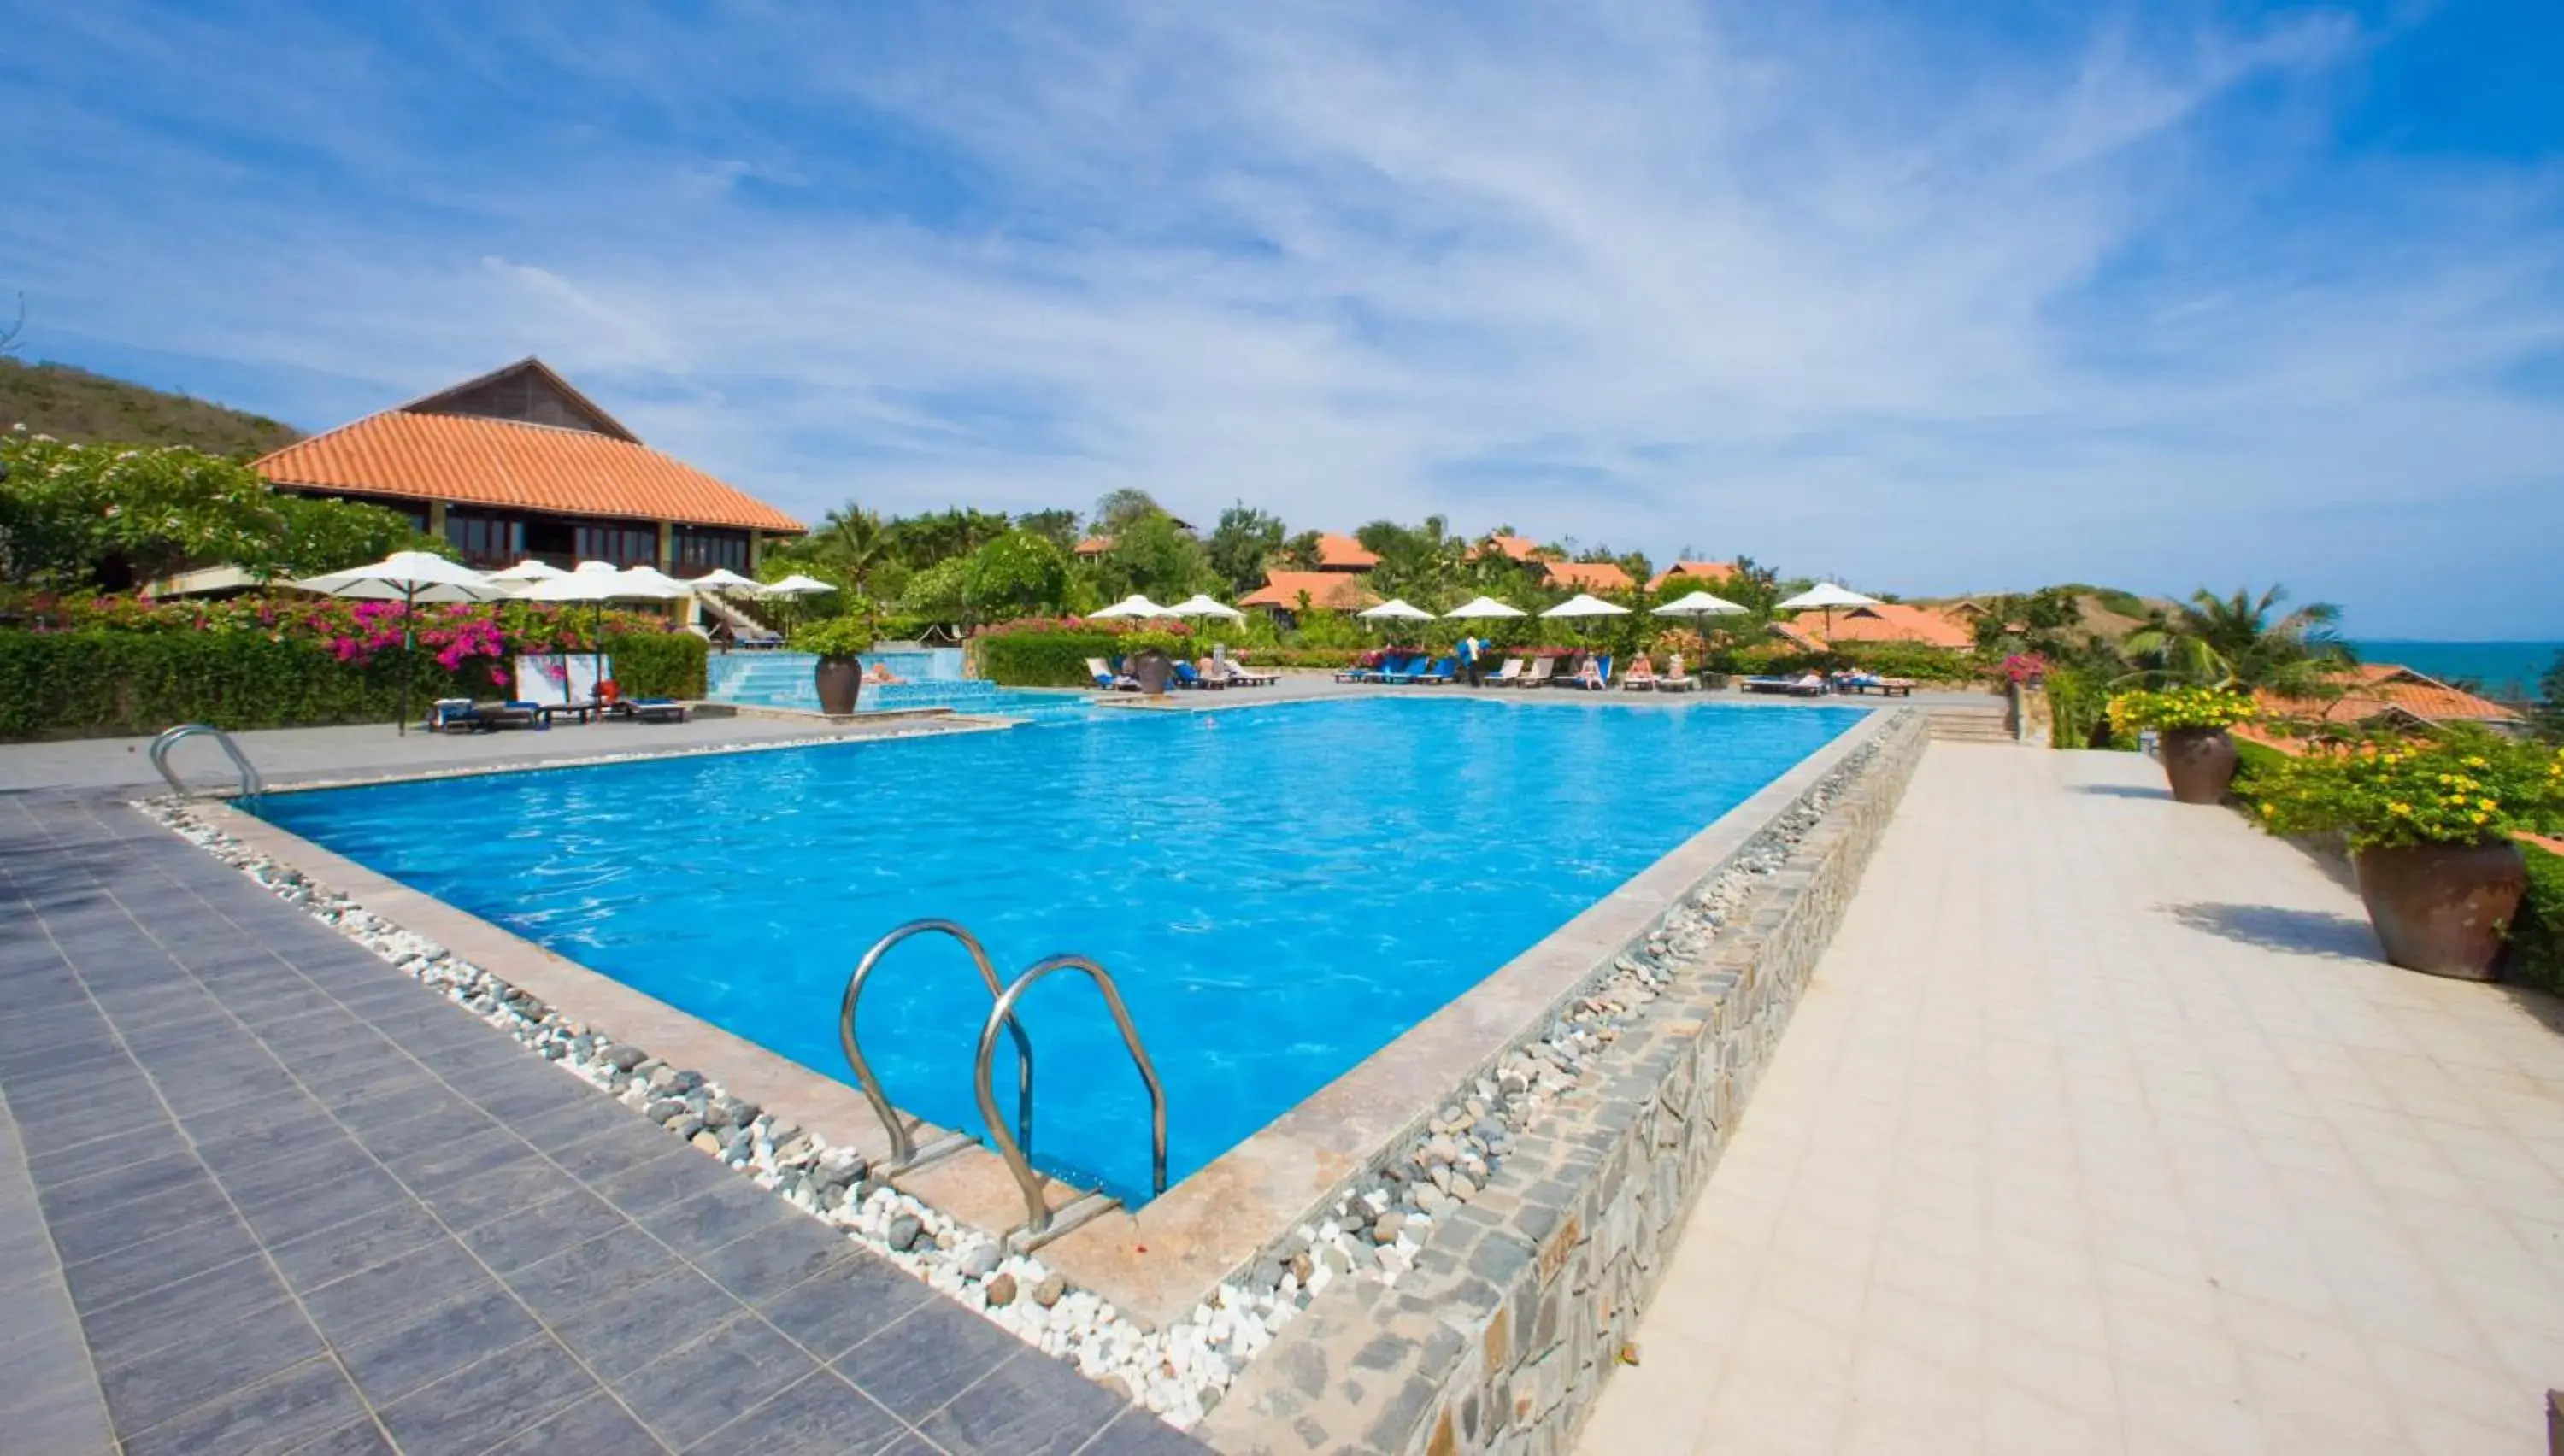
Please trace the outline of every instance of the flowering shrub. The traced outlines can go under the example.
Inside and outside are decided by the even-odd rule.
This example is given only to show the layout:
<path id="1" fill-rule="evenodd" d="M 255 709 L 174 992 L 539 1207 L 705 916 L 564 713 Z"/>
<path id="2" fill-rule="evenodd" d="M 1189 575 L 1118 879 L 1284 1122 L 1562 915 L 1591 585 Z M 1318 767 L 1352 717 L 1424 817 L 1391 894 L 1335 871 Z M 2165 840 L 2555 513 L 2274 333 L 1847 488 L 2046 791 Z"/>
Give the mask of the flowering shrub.
<path id="1" fill-rule="evenodd" d="M 2256 717 L 2259 709 L 2249 694 L 2200 687 L 2181 687 L 2158 691 L 2135 691 L 2114 695 L 2106 709 L 2114 734 L 2130 738 L 2141 729 L 2224 728 Z"/>
<path id="2" fill-rule="evenodd" d="M 2372 740 L 2342 747 L 2312 749 L 2253 778 L 2251 790 L 2260 823 L 2276 834 L 2342 832 L 2353 849 L 2434 844 L 2463 845 L 2499 841 L 2520 830 L 2541 831 L 2564 819 L 2564 750 L 2509 741 L 2479 729 L 2451 729 L 2428 738 Z"/>
<path id="3" fill-rule="evenodd" d="M 2042 683 L 2048 670 L 2048 663 L 2039 653 L 2011 654 L 2003 660 L 2000 671 L 2005 680 L 2016 685 L 2037 686 Z"/>
<path id="4" fill-rule="evenodd" d="M 130 596 L 21 594 L 0 603 L 0 738 L 153 731 L 177 722 L 201 721 L 232 728 L 387 720 L 398 710 L 405 630 L 417 642 L 413 704 L 436 696 L 500 697 L 515 683 L 509 660 L 516 655 L 595 651 L 599 646 L 594 608 L 534 603 L 420 604 L 284 594 L 213 602 L 148 600 Z M 616 676 L 633 695 L 702 696 L 705 643 L 654 615 L 604 612 L 604 649 L 614 654 Z"/>

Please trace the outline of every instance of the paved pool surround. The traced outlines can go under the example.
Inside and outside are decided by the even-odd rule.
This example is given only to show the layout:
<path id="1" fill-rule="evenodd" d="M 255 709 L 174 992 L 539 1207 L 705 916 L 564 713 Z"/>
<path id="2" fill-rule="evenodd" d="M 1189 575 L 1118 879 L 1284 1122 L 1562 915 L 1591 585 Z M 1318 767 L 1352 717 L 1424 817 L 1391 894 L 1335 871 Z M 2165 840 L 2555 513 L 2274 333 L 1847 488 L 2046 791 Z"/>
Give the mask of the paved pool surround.
<path id="1" fill-rule="evenodd" d="M 1411 1271 L 1393 1287 L 1356 1280 L 1330 1287 L 1244 1373 L 1194 1433 L 1223 1452 L 1289 1453 L 1349 1449 L 1437 1456 L 1466 1451 L 1554 1453 L 1569 1450 L 1663 1273 L 1690 1206 L 1709 1177 L 1925 748 L 1923 716 L 1904 711 L 1854 730 L 1790 800 L 1819 797 L 1760 847 L 1741 842 L 1682 888 L 1712 888 L 1732 861 L 1764 850 L 1767 858 L 1703 958 L 1666 968 L 1661 989 L 1589 1067 L 1583 1084 L 1522 1139 L 1473 1200 L 1436 1218 Z M 1757 818 L 1757 826 L 1789 817 L 1788 807 Z"/>

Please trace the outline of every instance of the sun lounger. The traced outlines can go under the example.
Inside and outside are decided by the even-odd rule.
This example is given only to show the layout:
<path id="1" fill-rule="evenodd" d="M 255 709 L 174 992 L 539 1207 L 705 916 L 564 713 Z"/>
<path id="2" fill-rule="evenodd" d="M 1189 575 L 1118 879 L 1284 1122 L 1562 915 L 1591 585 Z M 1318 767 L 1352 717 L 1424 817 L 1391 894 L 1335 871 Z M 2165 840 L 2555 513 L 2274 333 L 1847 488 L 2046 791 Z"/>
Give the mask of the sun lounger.
<path id="1" fill-rule="evenodd" d="M 1518 688 L 1537 688 L 1551 681 L 1556 668 L 1556 658 L 1541 657 L 1531 660 L 1527 671 L 1509 685 Z"/>
<path id="2" fill-rule="evenodd" d="M 1136 679 L 1112 672 L 1102 658 L 1089 658 L 1084 660 L 1096 687 L 1100 691 L 1139 691 L 1139 685 Z"/>
<path id="3" fill-rule="evenodd" d="M 1827 690 L 1825 680 L 1813 672 L 1798 678 L 1767 676 L 1752 676 L 1742 680 L 1741 687 L 1748 692 L 1775 693 L 1793 696 L 1823 696 Z"/>
<path id="4" fill-rule="evenodd" d="M 1378 676 L 1379 668 L 1364 666 L 1358 662 L 1336 673 L 1333 679 L 1339 683 L 1355 683 L 1371 681 Z"/>
<path id="5" fill-rule="evenodd" d="M 1448 684 L 1454 680 L 1456 663 L 1454 658 L 1446 657 L 1434 661 L 1427 667 L 1419 670 L 1411 680 L 1421 684 Z"/>
<path id="6" fill-rule="evenodd" d="M 1701 690 L 1701 683 L 1697 676 L 1689 674 L 1665 674 L 1657 677 L 1654 682 L 1655 690 L 1661 692 L 1695 692 Z"/>
<path id="7" fill-rule="evenodd" d="M 1210 677 L 1214 684 L 1235 687 L 1268 686 L 1279 682 L 1279 673 L 1257 673 L 1229 660 L 1214 658 Z"/>
<path id="8" fill-rule="evenodd" d="M 1524 659 L 1517 657 L 1508 657 L 1499 671 L 1484 680 L 1486 686 L 1516 686 L 1522 679 L 1525 667 Z"/>
<path id="9" fill-rule="evenodd" d="M 1590 685 L 1585 682 L 1581 671 L 1577 676 L 1569 680 L 1570 685 L 1581 690 L 1599 691 L 1610 687 L 1613 661 L 1609 655 L 1599 655 L 1592 659 L 1596 671 L 1596 681 Z"/>
<path id="10" fill-rule="evenodd" d="M 1225 680 L 1202 676 L 1190 663 L 1176 662 L 1172 665 L 1173 678 L 1179 688 L 1197 690 L 1209 690 L 1224 689 L 1227 685 Z"/>
<path id="11" fill-rule="evenodd" d="M 686 722 L 688 715 L 687 706 L 675 699 L 664 697 L 649 697 L 637 699 L 622 700 L 610 705 L 606 710 L 609 717 L 648 723 L 671 722 Z"/>
<path id="12" fill-rule="evenodd" d="M 1640 665 L 1632 668 L 1619 685 L 1622 691 L 1651 691 L 1659 681 L 1651 666 L 1642 661 Z"/>
<path id="13" fill-rule="evenodd" d="M 1407 658 L 1402 657 L 1394 660 L 1393 665 L 1385 667 L 1378 681 L 1388 684 L 1404 685 L 1412 683 L 1430 667 L 1429 659 L 1423 657 Z"/>

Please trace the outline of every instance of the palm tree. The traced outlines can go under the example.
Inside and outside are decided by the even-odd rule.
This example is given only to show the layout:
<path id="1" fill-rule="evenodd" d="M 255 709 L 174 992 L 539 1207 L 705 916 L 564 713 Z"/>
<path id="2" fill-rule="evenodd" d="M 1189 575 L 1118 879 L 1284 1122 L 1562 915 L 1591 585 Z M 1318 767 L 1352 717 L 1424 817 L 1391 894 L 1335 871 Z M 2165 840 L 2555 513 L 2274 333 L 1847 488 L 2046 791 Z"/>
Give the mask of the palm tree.
<path id="1" fill-rule="evenodd" d="M 2243 690 L 2265 689 L 2289 698 L 2323 696 L 2356 658 L 2334 632 L 2341 610 L 2331 603 L 2310 603 L 2272 619 L 2287 593 L 2275 585 L 2255 599 L 2246 588 L 2222 597 L 2204 588 L 2128 637 L 2124 648 L 2144 679 Z"/>
<path id="2" fill-rule="evenodd" d="M 861 594 L 866 594 L 870 575 L 890 558 L 890 541 L 883 520 L 877 513 L 850 506 L 829 511 L 815 530 L 791 552 Z"/>

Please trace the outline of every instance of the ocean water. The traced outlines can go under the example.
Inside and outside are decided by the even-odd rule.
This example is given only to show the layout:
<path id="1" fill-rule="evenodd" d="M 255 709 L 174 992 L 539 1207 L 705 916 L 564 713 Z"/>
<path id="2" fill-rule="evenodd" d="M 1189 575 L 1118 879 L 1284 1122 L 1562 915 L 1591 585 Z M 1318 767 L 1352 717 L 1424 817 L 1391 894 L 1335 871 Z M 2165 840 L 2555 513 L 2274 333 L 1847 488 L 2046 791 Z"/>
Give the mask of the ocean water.
<path id="1" fill-rule="evenodd" d="M 1205 714 L 1113 713 L 999 732 L 673 759 L 267 796 L 262 816 L 832 1078 L 851 1080 L 837 1042 L 837 1004 L 855 962 L 880 936 L 913 918 L 950 917 L 980 935 L 1002 978 L 1058 950 L 1088 953 L 1115 973 L 1168 1092 L 1172 1178 L 1199 1167 L 1436 1010 L 1858 721 L 1865 710 L 1607 703 L 1354 699 Z M 1023 1006 L 1037 1061 L 1035 1160 L 1061 1176 L 1140 1200 L 1149 1194 L 1148 1101 L 1101 1003 L 1082 977 L 1060 974 L 1034 987 Z M 980 1131 L 969 1071 L 990 998 L 958 946 L 937 936 L 904 943 L 868 984 L 861 1015 L 865 1047 L 895 1104 L 945 1126 Z M 995 1087 L 1011 1110 L 1012 1052 L 1001 1039 Z"/>
<path id="2" fill-rule="evenodd" d="M 2363 663 L 2400 665 L 2445 681 L 2467 679 L 2480 684 L 2489 696 L 2506 699 L 2538 697 L 2540 680 L 2564 652 L 2564 641 L 2464 642 L 2371 639 L 2351 643 Z"/>

